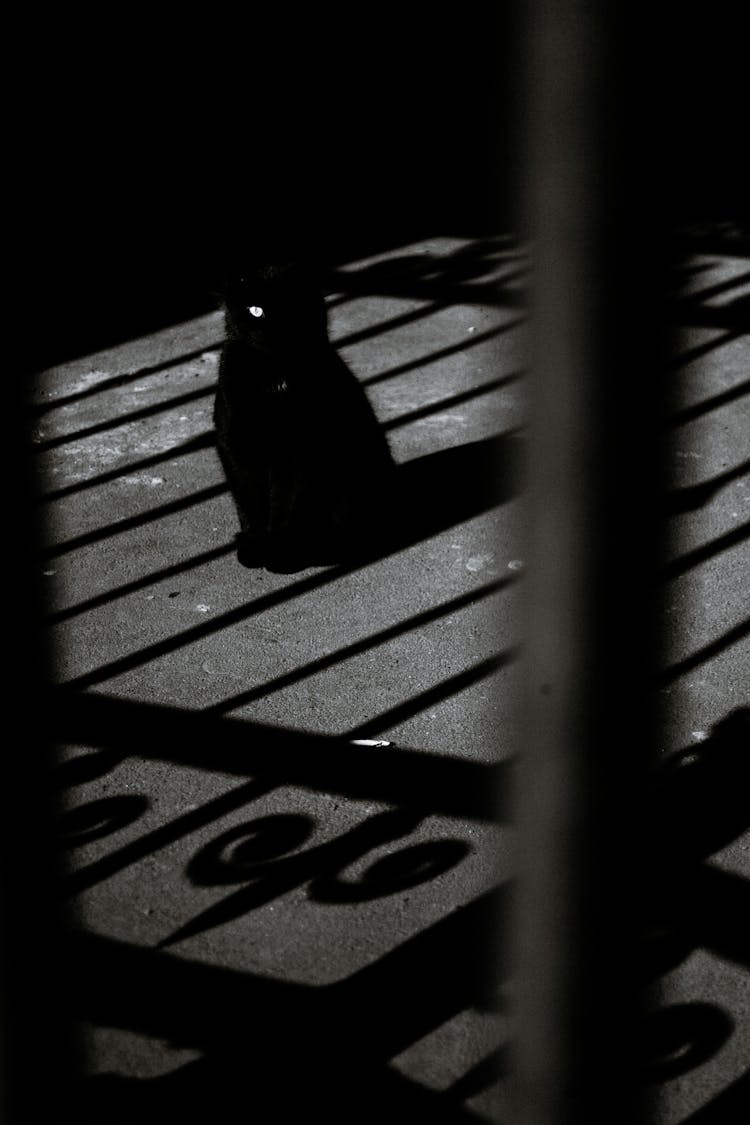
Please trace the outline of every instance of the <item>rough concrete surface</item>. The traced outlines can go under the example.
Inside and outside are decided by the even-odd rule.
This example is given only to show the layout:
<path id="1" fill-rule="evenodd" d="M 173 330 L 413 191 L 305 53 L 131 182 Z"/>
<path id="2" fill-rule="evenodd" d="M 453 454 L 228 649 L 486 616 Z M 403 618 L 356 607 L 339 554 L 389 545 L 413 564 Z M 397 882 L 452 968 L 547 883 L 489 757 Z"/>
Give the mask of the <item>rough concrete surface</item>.
<path id="1" fill-rule="evenodd" d="M 670 554 L 663 597 L 664 672 L 661 686 L 663 753 L 685 763 L 707 743 L 719 722 L 750 706 L 750 584 L 748 452 L 750 448 L 750 273 L 747 253 L 724 254 L 696 251 L 685 258 L 676 355 L 671 373 L 674 406 L 668 436 L 671 499 L 669 525 Z M 662 1000 L 677 1024 L 683 1021 L 681 1045 L 670 1044 L 675 1057 L 656 1074 L 665 1080 L 655 1083 L 660 1119 L 668 1123 L 743 1120 L 750 1100 L 747 1087 L 750 1034 L 750 943 L 748 893 L 750 870 L 750 835 L 747 831 L 748 731 L 746 722 L 737 747 L 739 760 L 715 791 L 708 783 L 703 807 L 697 807 L 691 829 L 699 836 L 705 824 L 715 823 L 716 839 L 689 890 L 684 911 L 687 931 L 693 933 L 680 962 L 661 979 Z M 734 786 L 738 786 L 740 815 L 733 825 Z"/>
<path id="2" fill-rule="evenodd" d="M 345 1068 L 378 1067 L 414 1118 L 477 1121 L 503 1114 L 499 1057 L 508 1035 L 501 989 L 483 997 L 461 955 L 477 956 L 471 937 L 504 912 L 512 862 L 510 825 L 493 821 L 509 779 L 503 769 L 516 748 L 522 501 L 513 462 L 517 430 L 524 427 L 523 254 L 510 238 L 471 240 L 445 236 L 339 267 L 329 299 L 331 337 L 365 387 L 400 467 L 501 434 L 496 497 L 488 503 L 465 501 L 467 459 L 436 479 L 449 490 L 444 522 L 379 552 L 380 528 L 372 527 L 373 558 L 361 564 L 282 575 L 240 567 L 234 552 L 236 517 L 211 440 L 211 410 L 222 324 L 217 312 L 42 373 L 35 384 L 37 446 L 48 548 L 44 561 L 57 680 L 108 706 L 103 721 L 132 740 L 107 751 L 95 733 L 61 748 L 72 926 L 86 931 L 100 975 L 81 1001 L 82 1120 L 146 1120 L 156 1097 L 192 1099 L 219 1074 L 211 1112 L 220 1121 L 240 1070 L 248 1106 L 267 1078 L 279 1041 L 289 1053 L 289 1087 L 294 1087 L 300 1057 L 314 1055 L 316 1080 L 334 1086 Z M 670 430 L 672 483 L 686 502 L 670 517 L 674 563 L 665 600 L 664 753 L 702 744 L 716 723 L 748 702 L 748 449 L 750 345 L 747 335 L 721 326 L 721 308 L 748 291 L 748 262 L 739 257 L 695 254 L 685 275 L 682 353 L 669 377 L 679 381 L 679 412 Z M 748 959 L 711 946 L 707 938 L 663 978 L 669 1003 L 710 1004 L 727 1016 L 713 1052 L 658 1084 L 664 1125 L 687 1121 L 742 1075 L 750 1039 Z M 745 831 L 705 861 L 707 870 L 732 876 L 732 902 L 747 915 L 750 837 Z M 387 739 L 394 747 L 360 747 L 311 735 Z M 276 1121 L 296 1102 L 284 1083 L 273 1094 Z M 234 1055 L 240 1023 L 249 1043 L 240 1065 Z M 217 1028 L 232 1027 L 231 1048 Z"/>

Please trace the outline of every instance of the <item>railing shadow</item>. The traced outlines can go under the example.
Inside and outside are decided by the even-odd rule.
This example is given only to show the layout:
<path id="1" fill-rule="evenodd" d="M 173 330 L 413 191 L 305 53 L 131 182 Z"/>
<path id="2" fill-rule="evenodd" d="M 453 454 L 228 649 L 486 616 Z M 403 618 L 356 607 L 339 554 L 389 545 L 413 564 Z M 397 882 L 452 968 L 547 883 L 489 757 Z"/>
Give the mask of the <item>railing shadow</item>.
<path id="1" fill-rule="evenodd" d="M 352 271 L 340 269 L 329 271 L 325 278 L 328 290 L 351 296 L 385 295 L 443 303 L 458 304 L 466 301 L 496 304 L 511 307 L 525 307 L 526 298 L 517 288 L 517 283 L 528 276 L 527 253 L 514 237 L 500 236 L 492 238 L 477 239 L 446 254 L 412 254 L 396 255 Z"/>
<path id="2" fill-rule="evenodd" d="M 69 683 L 77 688 L 87 687 L 129 670 L 282 602 L 332 582 L 346 574 L 406 548 L 493 507 L 515 495 L 520 485 L 522 469 L 522 446 L 519 438 L 512 434 L 449 448 L 404 463 L 396 469 L 397 487 L 394 491 L 398 506 L 388 525 L 380 527 L 377 540 L 352 545 L 352 560 L 300 579 L 278 590 L 170 637 L 94 669 Z M 223 491 L 223 486 L 216 486 L 216 492 Z"/>
<path id="3" fill-rule="evenodd" d="M 682 296 L 673 296 L 668 303 L 667 315 L 673 324 L 682 327 L 710 329 L 718 331 L 719 335 L 688 348 L 671 359 L 668 365 L 672 370 L 677 370 L 698 359 L 718 350 L 750 333 L 750 294 L 743 292 L 726 298 L 735 289 L 746 289 L 750 274 L 746 272 L 706 287 L 696 292 Z M 719 248 L 722 241 L 721 236 L 714 236 L 715 241 L 696 245 L 686 238 L 675 252 L 686 254 L 697 250 L 713 244 L 716 248 L 714 252 L 725 255 Z M 676 413 L 675 422 L 687 420 L 703 412 L 698 406 Z M 734 252 L 743 256 L 747 251 L 738 249 L 743 244 L 735 240 L 732 244 L 735 248 Z M 721 304 L 711 304 L 712 298 L 723 297 Z M 730 398 L 735 396 L 731 391 Z"/>
<path id="4" fill-rule="evenodd" d="M 113 697 L 74 692 L 57 688 L 49 704 L 59 739 L 108 751 L 107 768 L 129 754 L 242 778 L 255 778 L 276 786 L 288 784 L 358 800 L 383 801 L 431 813 L 492 820 L 504 813 L 502 780 L 508 772 L 508 763 L 492 765 L 405 748 L 358 746 L 353 754 L 349 739 L 354 736 L 332 737 L 155 704 L 135 703 Z"/>
<path id="5" fill-rule="evenodd" d="M 700 947 L 747 970 L 750 965 L 750 881 L 711 862 L 711 857 L 736 841 L 750 828 L 750 813 L 745 796 L 750 786 L 750 710 L 743 708 L 729 714 L 715 726 L 708 740 L 674 754 L 655 770 L 643 802 L 639 826 L 651 862 L 642 892 L 643 916 L 643 940 L 633 982 L 650 982 L 678 968 Z M 675 1078 L 703 1065 L 737 1032 L 727 1011 L 714 1003 L 668 1004 L 651 1012 L 637 1031 L 642 1043 L 641 1062 L 644 1081 L 653 1083 Z M 735 1081 L 686 1121 L 693 1125 L 731 1125 L 742 1118 L 741 1107 L 748 1107 L 748 1075 Z"/>
<path id="6" fill-rule="evenodd" d="M 352 642 L 335 651 L 263 683 L 238 693 L 208 708 L 208 713 L 225 713 L 258 699 L 265 698 L 269 695 L 337 665 L 353 657 L 430 623 L 444 618 L 457 611 L 489 597 L 510 585 L 513 579 L 507 578 L 483 586 L 407 618 L 395 625 L 370 635 L 363 640 Z"/>
<path id="7" fill-rule="evenodd" d="M 311 987 L 206 965 L 91 934 L 69 934 L 62 939 L 63 959 L 72 982 L 69 1004 L 76 1018 L 169 1041 L 173 1046 L 198 1050 L 201 1057 L 158 1079 L 133 1079 L 107 1075 L 82 1081 L 66 1094 L 79 1122 L 110 1121 L 122 1125 L 161 1120 L 166 1112 L 179 1121 L 228 1120 L 239 1102 L 251 1104 L 256 1120 L 278 1120 L 304 1112 L 343 1122 L 353 1119 L 378 1122 L 387 1111 L 401 1120 L 408 1111 L 429 1115 L 429 1120 L 468 1125 L 483 1118 L 456 1102 L 463 1088 L 461 1078 L 441 1092 L 421 1087 L 395 1070 L 391 1061 L 404 1049 L 464 1010 L 494 1008 L 507 966 L 501 951 L 511 888 L 505 884 L 446 916 L 361 969 L 333 984 Z M 748 710 L 727 715 L 703 744 L 677 754 L 656 769 L 637 820 L 654 863 L 644 893 L 644 941 L 630 969 L 637 988 L 676 968 L 698 945 L 748 967 L 747 882 L 705 862 L 748 829 L 750 816 L 744 796 L 750 780 Z M 232 843 L 251 842 L 234 864 L 218 860 L 227 842 L 222 835 L 196 853 L 187 873 L 196 885 L 246 883 L 232 893 L 234 910 L 247 909 L 305 879 L 312 897 L 333 902 L 329 870 L 350 858 L 351 844 L 345 836 L 315 851 L 279 858 L 279 854 L 304 842 L 310 826 L 273 817 L 232 828 Z M 645 1086 L 685 1074 L 721 1049 L 734 1029 L 728 1015 L 714 1003 L 663 1006 L 645 1017 L 634 1053 Z M 145 705 L 84 698 L 67 702 L 66 733 L 96 744 L 141 749 L 144 733 L 156 744 L 181 745 L 180 726 L 193 720 L 183 712 L 162 715 L 163 728 Z M 367 840 L 407 836 L 421 815 L 408 794 L 406 803 L 359 826 Z M 747 1094 L 747 1077 L 739 1079 L 688 1120 L 694 1125 L 729 1125 Z M 502 1063 L 496 1054 L 471 1069 L 464 1081 L 470 1093 L 496 1082 Z M 434 767 L 447 761 L 417 754 L 421 805 L 436 796 Z M 186 832 L 236 806 L 229 793 L 209 810 L 196 810 Z M 307 742 L 309 736 L 276 734 L 267 761 L 276 763 L 280 740 Z M 265 792 L 263 780 L 241 786 L 241 797 L 250 801 Z M 377 871 L 364 897 L 392 886 Z M 392 751 L 399 779 L 410 752 Z M 144 838 L 141 855 L 167 841 Z M 476 774 L 475 763 L 455 763 L 449 768 Z M 455 854 L 438 858 L 437 869 L 461 855 L 458 841 Z M 223 719 L 223 738 L 233 742 L 232 724 Z M 218 768 L 206 748 L 203 768 Z M 315 760 L 324 741 L 318 737 Z"/>
<path id="8" fill-rule="evenodd" d="M 213 395 L 216 386 L 208 385 L 173 397 L 130 412 L 126 414 L 119 413 L 115 417 L 92 424 L 75 431 L 68 432 L 37 442 L 36 447 L 39 453 L 69 443 L 85 439 L 113 429 L 140 421 Z"/>
<path id="9" fill-rule="evenodd" d="M 103 379 L 86 388 L 55 398 L 47 402 L 34 404 L 30 409 L 31 417 L 41 417 L 64 406 L 68 406 L 107 391 L 122 387 L 155 374 L 159 374 L 198 359 L 218 350 L 220 343 L 208 344 L 204 346 L 188 352 L 182 352 L 178 355 L 158 363 L 138 367 L 134 370 Z"/>
<path id="10" fill-rule="evenodd" d="M 428 1113 L 431 1120 L 479 1125 L 482 1118 L 460 1104 L 460 1089 L 444 1096 L 417 1084 L 389 1064 L 399 1052 L 464 1010 L 493 1006 L 499 984 L 497 954 L 507 890 L 503 887 L 459 908 L 348 977 L 326 986 L 312 987 L 209 966 L 83 932 L 60 936 L 66 979 L 76 982 L 67 999 L 71 1017 L 166 1040 L 201 1052 L 201 1058 L 162 1078 L 147 1080 L 106 1076 L 84 1079 L 63 1093 L 73 1121 L 149 1122 L 169 1109 L 172 1119 L 190 1122 L 209 1111 L 215 1120 L 224 1121 L 243 1097 L 259 1121 L 306 1110 L 334 1121 L 357 1119 L 375 1122 L 387 1110 L 401 1118 L 406 1111 Z M 76 894 L 287 783 L 390 805 L 340 836 L 302 851 L 315 825 L 309 817 L 279 813 L 239 824 L 196 851 L 184 874 L 193 886 L 220 885 L 229 893 L 210 910 L 197 916 L 160 942 L 162 948 L 233 919 L 303 885 L 312 902 L 352 904 L 394 894 L 433 879 L 462 861 L 472 846 L 460 837 L 408 843 L 413 831 L 434 812 L 493 821 L 501 814 L 511 763 L 489 765 L 396 747 L 352 747 L 348 741 L 118 699 L 58 692 L 50 699 L 53 726 L 59 739 L 97 748 L 95 752 L 60 767 L 55 784 L 80 783 L 118 766 L 130 754 L 252 779 L 69 875 L 66 894 Z M 108 811 L 101 801 L 79 807 L 76 824 L 104 835 Z M 391 844 L 354 882 L 339 876 L 354 860 Z M 111 826 L 115 832 L 140 798 L 132 793 L 129 805 L 112 797 Z M 472 1077 L 472 1094 L 498 1081 L 497 1067 L 489 1065 Z"/>
<path id="11" fill-rule="evenodd" d="M 484 1119 L 447 1097 L 411 1082 L 388 1064 L 402 1049 L 465 1009 L 490 1003 L 497 987 L 498 935 L 508 893 L 502 888 L 452 913 L 357 973 L 333 985 L 311 988 L 202 965 L 98 937 L 76 936 L 66 942 L 70 968 L 78 983 L 73 1000 L 76 1015 L 110 1026 L 126 1028 L 200 1050 L 203 1057 L 164 1077 L 147 1081 L 105 1077 L 87 1081 L 78 1093 L 76 1107 L 83 1121 L 152 1122 L 168 1117 L 189 1124 L 207 1119 L 230 1121 L 240 1105 L 251 1105 L 253 1120 L 264 1121 L 317 1117 L 334 1122 L 381 1122 L 385 1113 L 403 1121 L 414 1111 L 419 1119 L 465 1125 Z"/>
<path id="12" fill-rule="evenodd" d="M 47 503 L 117 480 L 123 476 L 133 474 L 177 458 L 215 446 L 215 438 L 213 432 L 207 432 L 145 458 L 130 462 L 115 469 L 99 473 L 97 476 L 44 492 L 39 498 L 39 503 Z"/>

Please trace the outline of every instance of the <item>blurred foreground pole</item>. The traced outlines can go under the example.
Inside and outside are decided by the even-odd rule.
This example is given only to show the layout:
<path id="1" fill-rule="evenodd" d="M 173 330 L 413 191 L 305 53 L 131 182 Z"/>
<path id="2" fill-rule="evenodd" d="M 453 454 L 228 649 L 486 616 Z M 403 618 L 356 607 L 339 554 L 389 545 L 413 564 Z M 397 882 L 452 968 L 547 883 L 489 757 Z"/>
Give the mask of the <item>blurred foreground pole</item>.
<path id="1" fill-rule="evenodd" d="M 531 300 L 532 405 L 528 462 L 528 540 L 525 701 L 526 731 L 518 783 L 519 868 L 516 917 L 514 996 L 517 1001 L 518 1031 L 514 1079 L 516 1125 L 643 1125 L 649 1119 L 633 1077 L 632 1055 L 637 1039 L 639 989 L 633 955 L 643 849 L 636 806 L 642 771 L 651 754 L 653 728 L 648 684 L 656 654 L 651 578 L 657 561 L 659 482 L 656 432 L 660 393 L 654 293 L 659 274 L 657 185 L 648 181 L 649 151 L 643 103 L 647 81 L 640 56 L 638 7 L 602 0 L 533 0 L 526 29 L 528 52 L 526 95 L 527 201 L 534 282 Z"/>
<path id="2" fill-rule="evenodd" d="M 31 379 L 26 333 L 19 332 L 8 366 L 11 373 L 3 395 L 9 421 L 0 456 L 6 486 L 4 504 L 6 536 L 5 569 L 6 596 L 2 636 L 2 714 L 5 726 L 0 781 L 0 1125 L 68 1125 L 59 1103 L 64 1080 L 72 1076 L 76 1043 L 65 998 L 68 994 L 58 930 L 65 908 L 60 906 L 60 854 L 55 833 L 60 808 L 52 781 L 56 762 L 51 739 L 49 689 L 52 662 L 43 623 L 43 535 L 37 455 L 33 446 L 29 388 Z M 23 325 L 27 309 L 13 321 Z M 10 205 L 9 212 L 17 216 L 21 209 Z"/>

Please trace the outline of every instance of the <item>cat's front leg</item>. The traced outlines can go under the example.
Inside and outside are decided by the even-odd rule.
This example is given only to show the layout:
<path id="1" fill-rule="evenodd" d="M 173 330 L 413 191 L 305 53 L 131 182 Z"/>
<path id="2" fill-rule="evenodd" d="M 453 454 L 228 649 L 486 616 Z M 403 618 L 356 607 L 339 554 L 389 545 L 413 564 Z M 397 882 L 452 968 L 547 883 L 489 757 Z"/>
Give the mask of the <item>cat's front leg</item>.
<path id="1" fill-rule="evenodd" d="M 269 536 L 268 531 L 268 472 L 261 465 L 239 464 L 228 449 L 218 442 L 217 449 L 232 496 L 240 527 L 236 540 L 238 561 L 244 566 L 254 568 L 264 566 L 268 551 Z"/>
<path id="2" fill-rule="evenodd" d="M 300 465 L 287 465 L 272 472 L 268 529 L 269 533 L 269 569 L 285 572 L 297 570 L 309 565 L 310 524 L 311 520 L 309 486 Z"/>

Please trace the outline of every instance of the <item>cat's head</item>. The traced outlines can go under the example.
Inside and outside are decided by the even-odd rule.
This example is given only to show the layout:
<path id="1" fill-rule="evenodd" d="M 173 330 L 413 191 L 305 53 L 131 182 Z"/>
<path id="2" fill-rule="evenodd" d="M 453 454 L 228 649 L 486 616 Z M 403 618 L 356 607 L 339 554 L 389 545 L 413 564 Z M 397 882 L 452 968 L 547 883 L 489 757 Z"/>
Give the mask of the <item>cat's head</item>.
<path id="1" fill-rule="evenodd" d="M 322 293 L 309 269 L 297 263 L 255 266 L 234 270 L 222 286 L 227 330 L 230 336 L 244 340 L 255 347 L 272 350 L 292 350 L 326 337 L 326 309 Z"/>

